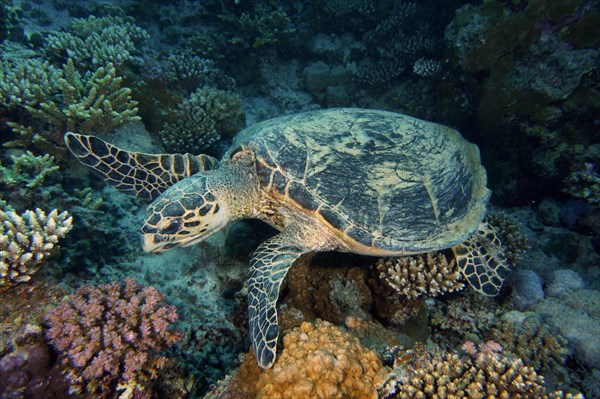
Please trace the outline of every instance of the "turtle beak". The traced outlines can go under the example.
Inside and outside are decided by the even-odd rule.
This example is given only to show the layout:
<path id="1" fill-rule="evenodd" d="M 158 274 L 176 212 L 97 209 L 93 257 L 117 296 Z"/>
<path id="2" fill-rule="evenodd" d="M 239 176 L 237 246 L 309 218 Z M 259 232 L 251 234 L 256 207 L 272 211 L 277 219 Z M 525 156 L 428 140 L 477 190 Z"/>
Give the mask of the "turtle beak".
<path id="1" fill-rule="evenodd" d="M 157 234 L 143 234 L 142 239 L 142 247 L 145 252 L 156 253 L 161 253 L 179 246 L 181 243 L 173 242 L 167 239 L 160 239 L 164 236 Z"/>

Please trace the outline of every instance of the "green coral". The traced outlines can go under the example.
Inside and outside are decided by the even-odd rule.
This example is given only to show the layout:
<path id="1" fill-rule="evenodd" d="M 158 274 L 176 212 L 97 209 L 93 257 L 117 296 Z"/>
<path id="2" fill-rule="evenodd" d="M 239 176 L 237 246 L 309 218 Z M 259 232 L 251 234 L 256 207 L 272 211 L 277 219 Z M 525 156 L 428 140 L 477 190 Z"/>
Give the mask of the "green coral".
<path id="1" fill-rule="evenodd" d="M 242 13 L 239 17 L 225 9 L 220 16 L 220 19 L 234 27 L 233 31 L 238 34 L 229 39 L 229 43 L 240 46 L 244 49 L 257 48 L 269 45 L 274 45 L 291 37 L 295 30 L 289 16 L 283 11 L 278 9 L 274 10 L 269 10 L 264 4 L 258 4 L 254 8 L 252 13 Z"/>
<path id="2" fill-rule="evenodd" d="M 13 164 L 11 169 L 4 167 L 0 164 L 0 182 L 9 185 L 24 185 L 28 188 L 35 188 L 40 186 L 47 177 L 58 172 L 59 166 L 55 164 L 55 160 L 53 156 L 47 154 L 43 156 L 35 156 L 29 151 L 19 156 L 12 156 Z"/>
<path id="3" fill-rule="evenodd" d="M 590 205 L 600 206 L 600 176 L 593 163 L 584 163 L 584 164 L 569 174 L 569 175 L 565 181 L 565 186 L 564 191 L 575 197 L 585 199 Z"/>
<path id="4" fill-rule="evenodd" d="M 165 124 L 160 132 L 163 142 L 167 150 L 177 152 L 203 153 L 220 138 L 221 134 L 230 136 L 237 132 L 243 124 L 244 116 L 239 96 L 233 93 L 210 87 L 204 87 L 197 90 L 179 105 L 174 116 L 176 120 Z"/>
<path id="5" fill-rule="evenodd" d="M 58 80 L 62 93 L 62 102 L 51 100 L 40 104 L 40 108 L 26 107 L 32 115 L 58 128 L 61 132 L 74 131 L 82 133 L 105 131 L 125 123 L 139 120 L 137 104 L 131 97 L 131 89 L 121 86 L 122 78 L 116 75 L 116 70 L 113 64 L 109 64 L 94 71 L 81 74 L 75 70 L 73 58 L 69 58 L 64 67 L 64 77 Z"/>
<path id="6" fill-rule="evenodd" d="M 49 33 L 45 47 L 48 56 L 57 56 L 63 61 L 67 58 L 73 59 L 76 65 L 88 68 L 96 68 L 110 63 L 117 67 L 129 61 L 136 55 L 141 54 L 140 49 L 149 36 L 144 29 L 132 23 L 132 20 L 117 16 L 99 17 L 91 16 L 85 19 L 74 19 L 67 31 Z"/>
<path id="7" fill-rule="evenodd" d="M 58 80 L 62 76 L 61 71 L 55 68 L 47 61 L 43 61 L 36 58 L 29 59 L 2 59 L 0 66 L 0 105 L 9 110 L 12 110 L 18 107 L 31 106 L 48 99 L 59 90 Z"/>

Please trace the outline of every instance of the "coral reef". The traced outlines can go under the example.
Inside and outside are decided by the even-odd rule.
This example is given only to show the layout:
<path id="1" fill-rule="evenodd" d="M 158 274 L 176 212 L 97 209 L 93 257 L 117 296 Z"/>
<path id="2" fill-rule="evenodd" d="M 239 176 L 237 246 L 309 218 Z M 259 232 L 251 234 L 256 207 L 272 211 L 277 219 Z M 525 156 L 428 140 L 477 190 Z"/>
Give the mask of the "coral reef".
<path id="1" fill-rule="evenodd" d="M 444 293 L 462 290 L 464 286 L 461 273 L 454 259 L 449 262 L 442 252 L 436 253 L 428 253 L 424 256 L 420 255 L 380 259 L 377 264 L 377 269 L 380 273 L 380 278 L 402 295 L 409 299 L 415 299 L 422 295 L 426 295 L 430 297 L 434 297 Z"/>
<path id="2" fill-rule="evenodd" d="M 125 392 L 143 391 L 145 384 L 158 377 L 158 371 L 164 367 L 168 359 L 159 356 L 155 353 L 169 347 L 180 339 L 180 334 L 169 327 L 177 320 L 176 308 L 163 304 L 163 296 L 154 287 L 143 287 L 136 284 L 133 279 L 127 277 L 123 285 L 117 282 L 98 286 L 83 286 L 57 307 L 48 311 L 43 318 L 49 327 L 45 336 L 61 354 L 62 362 L 73 391 L 82 391 L 84 387 L 88 392 L 97 394 L 101 397 L 109 397 L 117 389 L 125 389 Z"/>
<path id="3" fill-rule="evenodd" d="M 598 110 L 596 79 L 600 56 L 587 42 L 593 37 L 597 37 L 597 28 L 598 12 L 579 0 L 568 1 L 559 4 L 542 0 L 523 2 L 523 7 L 515 13 L 506 2 L 488 2 L 478 5 L 468 4 L 458 9 L 445 34 L 447 53 L 452 65 L 456 66 L 457 78 L 467 90 L 477 87 L 463 104 L 465 113 L 472 113 L 477 128 L 480 132 L 480 148 L 490 159 L 488 172 L 496 200 L 505 203 L 535 199 L 551 192 L 559 195 L 562 187 L 557 182 L 566 179 L 570 165 L 582 163 L 587 147 L 597 143 L 597 135 L 581 133 L 593 130 L 593 116 Z"/>
<path id="4" fill-rule="evenodd" d="M 235 375 L 229 381 L 218 397 L 223 399 L 228 398 L 251 398 L 262 399 L 292 398 L 332 398 L 377 398 L 377 389 L 385 380 L 386 372 L 377 353 L 363 347 L 355 337 L 326 322 L 318 320 L 313 324 L 304 322 L 283 337 L 283 349 L 272 369 L 260 371 L 253 356 L 249 355 Z"/>
<path id="5" fill-rule="evenodd" d="M 437 398 L 465 398 L 480 399 L 489 398 L 522 399 L 539 399 L 584 398 L 579 394 L 574 395 L 560 391 L 548 392 L 545 387 L 543 377 L 537 374 L 533 368 L 525 365 L 521 359 L 514 359 L 501 354 L 502 346 L 492 341 L 476 345 L 468 341 L 462 346 L 469 356 L 463 357 L 437 350 L 426 351 L 421 347 L 398 354 L 394 369 L 380 392 L 381 397 L 388 399 Z"/>
<path id="6" fill-rule="evenodd" d="M 281 299 L 291 309 L 298 309 L 303 315 L 304 320 L 313 320 L 318 317 L 336 324 L 342 323 L 349 316 L 367 318 L 368 310 L 372 301 L 371 291 L 366 282 L 366 269 L 358 267 L 351 267 L 359 264 L 357 260 L 331 257 L 324 255 L 308 255 L 296 262 L 286 276 L 286 284 L 289 294 Z"/>
<path id="7" fill-rule="evenodd" d="M 66 210 L 59 214 L 56 209 L 47 214 L 39 208 L 34 211 L 28 210 L 20 215 L 13 211 L 0 211 L 0 288 L 5 288 L 14 283 L 25 282 L 29 281 L 34 273 L 59 249 L 58 243 L 72 228 L 72 218 Z"/>
<path id="8" fill-rule="evenodd" d="M 564 364 L 569 352 L 566 339 L 546 326 L 537 314 L 531 312 L 523 313 L 516 311 L 506 312 L 498 321 L 498 325 L 490 331 L 492 339 L 503 344 L 505 352 L 526 360 L 528 365 L 532 366 L 538 372 L 549 370 L 555 371 Z"/>
<path id="9" fill-rule="evenodd" d="M 47 154 L 43 156 L 35 156 L 29 151 L 19 156 L 11 156 L 13 163 L 10 169 L 2 166 L 0 162 L 0 183 L 5 184 L 10 187 L 16 185 L 23 185 L 30 189 L 38 187 L 43 184 L 44 179 L 58 172 L 59 166 L 55 164 L 55 160 L 53 156 Z"/>
<path id="10" fill-rule="evenodd" d="M 600 174 L 596 171 L 595 164 L 586 162 L 577 169 L 570 173 L 564 182 L 565 186 L 564 191 L 575 197 L 585 199 L 590 205 L 600 206 Z"/>
<path id="11" fill-rule="evenodd" d="M 97 69 L 108 64 L 118 67 L 127 62 L 131 61 L 134 56 L 141 54 L 141 49 L 144 43 L 149 37 L 148 33 L 142 28 L 132 23 L 133 19 L 116 16 L 98 17 L 92 15 L 87 18 L 75 18 L 66 31 L 54 32 L 50 33 L 46 39 L 45 50 L 48 56 L 58 58 L 63 63 L 70 57 L 76 64 L 86 68 Z"/>
<path id="12" fill-rule="evenodd" d="M 223 135 L 232 137 L 244 124 L 244 114 L 239 96 L 229 92 L 210 87 L 204 87 L 197 90 L 179 104 L 174 114 L 175 120 L 165 124 L 160 132 L 163 142 L 167 150 L 172 152 L 197 154 L 204 153 Z"/>
<path id="13" fill-rule="evenodd" d="M 43 61 L 37 58 L 29 59 L 2 59 L 0 66 L 0 106 L 6 110 L 13 110 L 19 107 L 30 106 L 34 106 L 39 103 L 48 100 L 51 96 L 59 91 L 59 87 L 58 80 L 61 76 L 61 71 L 54 67 L 47 61 Z"/>
<path id="14" fill-rule="evenodd" d="M 516 265 L 521 257 L 523 256 L 529 247 L 529 245 L 527 237 L 523 230 L 522 225 L 516 217 L 510 215 L 505 212 L 491 212 L 486 216 L 485 220 L 494 227 L 503 247 L 503 252 L 510 265 Z"/>
<path id="15" fill-rule="evenodd" d="M 81 133 L 102 132 L 128 122 L 140 120 L 137 114 L 137 102 L 131 99 L 131 89 L 122 86 L 122 78 L 116 75 L 116 70 L 113 64 L 109 63 L 83 75 L 75 69 L 74 59 L 69 58 L 64 66 L 64 77 L 59 79 L 62 95 L 62 102 L 58 103 L 53 100 L 41 103 L 39 109 L 28 107 L 33 116 L 54 126 L 61 132 L 74 131 Z"/>
<path id="16" fill-rule="evenodd" d="M 280 9 L 274 9 L 258 3 L 251 11 L 243 12 L 238 16 L 233 13 L 224 7 L 222 9 L 221 20 L 229 25 L 232 35 L 228 40 L 229 44 L 240 47 L 245 50 L 250 48 L 254 49 L 265 46 L 276 44 L 289 38 L 294 33 L 295 29 L 286 13 Z"/>

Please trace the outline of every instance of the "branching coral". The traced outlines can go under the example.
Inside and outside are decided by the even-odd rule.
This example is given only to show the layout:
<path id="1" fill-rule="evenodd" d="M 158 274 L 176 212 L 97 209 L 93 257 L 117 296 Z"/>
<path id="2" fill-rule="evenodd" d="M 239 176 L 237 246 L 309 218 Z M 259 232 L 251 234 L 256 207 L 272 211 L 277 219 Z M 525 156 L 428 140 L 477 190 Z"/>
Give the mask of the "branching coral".
<path id="1" fill-rule="evenodd" d="M 166 364 L 167 358 L 158 356 L 155 352 L 166 349 L 180 339 L 180 334 L 168 327 L 177 320 L 176 308 L 163 303 L 163 296 L 153 287 L 143 287 L 136 284 L 133 279 L 127 278 L 123 286 L 117 282 L 95 287 L 87 286 L 81 287 L 63 303 L 45 314 L 44 320 L 49 326 L 45 336 L 60 352 L 67 377 L 71 382 L 74 391 L 80 390 L 85 386 L 88 392 L 96 394 L 103 398 L 112 397 L 117 386 L 125 390 L 124 394 L 140 389 L 143 385 L 158 377 L 158 372 Z"/>
<path id="2" fill-rule="evenodd" d="M 600 174 L 593 163 L 585 163 L 569 174 L 564 183 L 565 185 L 564 191 L 575 197 L 585 199 L 590 205 L 600 206 Z"/>
<path id="3" fill-rule="evenodd" d="M 91 16 L 86 19 L 74 19 L 68 31 L 64 32 L 54 32 L 49 34 L 45 48 L 49 56 L 59 56 L 63 62 L 67 57 L 73 59 L 77 65 L 94 68 L 100 67 L 110 63 L 118 67 L 124 63 L 131 60 L 134 55 L 140 53 L 140 49 L 149 36 L 145 30 L 133 24 L 131 20 L 120 17 L 100 17 Z"/>
<path id="4" fill-rule="evenodd" d="M 520 257 L 526 252 L 529 247 L 529 243 L 527 237 L 522 230 L 521 223 L 514 217 L 502 212 L 497 212 L 486 215 L 486 221 L 490 223 L 495 229 L 503 247 L 503 252 L 510 265 L 516 265 Z"/>
<path id="5" fill-rule="evenodd" d="M 61 76 L 61 71 L 55 68 L 47 61 L 43 61 L 33 58 L 34 59 L 10 60 L 2 60 L 0 66 L 0 105 L 10 110 L 20 106 L 32 106 L 40 102 L 45 101 L 59 90 L 58 80 Z"/>
<path id="6" fill-rule="evenodd" d="M 56 209 L 48 214 L 38 208 L 34 211 L 29 210 L 20 215 L 13 211 L 0 211 L 0 287 L 5 287 L 13 283 L 30 281 L 32 274 L 38 270 L 46 259 L 59 249 L 57 242 L 66 235 L 72 228 L 72 219 L 66 211 L 59 214 Z"/>
<path id="7" fill-rule="evenodd" d="M 380 259 L 377 264 L 377 268 L 380 272 L 380 278 L 382 279 L 402 295 L 410 299 L 416 298 L 422 295 L 433 296 L 437 296 L 447 292 L 451 292 L 460 290 L 464 288 L 464 284 L 460 281 L 462 277 L 454 259 L 449 262 L 441 252 L 436 253 L 429 253 L 424 256 L 419 255 L 415 256 L 408 256 L 396 258 L 388 258 Z"/>
<path id="8" fill-rule="evenodd" d="M 468 357 L 461 357 L 457 355 L 438 351 L 425 352 L 422 348 L 399 354 L 393 372 L 380 393 L 385 399 L 398 398 L 406 399 L 419 398 L 441 398 L 456 399 L 460 398 L 479 399 L 491 398 L 506 399 L 558 399 L 562 398 L 583 399 L 581 395 L 566 394 L 561 391 L 549 393 L 544 386 L 544 379 L 534 371 L 532 367 L 527 366 L 519 359 L 512 359 L 501 355 L 502 347 L 496 343 L 489 342 L 476 346 L 468 341 L 462 348 L 468 353 Z"/>
<path id="9" fill-rule="evenodd" d="M 273 10 L 269 9 L 263 5 L 259 4 L 254 7 L 253 13 L 243 13 L 238 17 L 223 7 L 223 12 L 220 17 L 223 21 L 234 27 L 234 31 L 236 35 L 229 39 L 229 43 L 240 46 L 244 49 L 252 48 L 256 48 L 268 45 L 273 45 L 290 37 L 295 31 L 293 24 L 287 14 L 282 10 Z"/>
<path id="10" fill-rule="evenodd" d="M 53 156 L 47 154 L 43 156 L 35 156 L 29 150 L 26 153 L 19 156 L 12 156 L 13 164 L 11 169 L 4 167 L 0 164 L 0 182 L 8 185 L 23 184 L 28 188 L 34 188 L 40 186 L 46 177 L 58 172 L 59 166 L 55 164 L 55 160 Z"/>
<path id="11" fill-rule="evenodd" d="M 160 133 L 167 150 L 175 152 L 203 153 L 220 138 L 220 134 L 231 135 L 237 132 L 244 122 L 244 114 L 239 96 L 229 92 L 208 87 L 204 87 L 197 90 L 179 105 L 176 112 L 176 121 L 165 124 Z"/>
<path id="12" fill-rule="evenodd" d="M 58 80 L 62 91 L 62 104 L 51 100 L 40 104 L 40 108 L 27 107 L 29 111 L 36 117 L 58 128 L 61 132 L 74 131 L 85 133 L 104 131 L 110 129 L 127 122 L 136 121 L 140 119 L 137 115 L 137 102 L 131 99 L 131 90 L 121 86 L 122 78 L 117 76 L 115 67 L 111 64 L 100 67 L 92 73 L 91 72 L 81 75 L 75 68 L 73 59 L 69 58 L 64 67 L 64 77 Z"/>
<path id="13" fill-rule="evenodd" d="M 569 352 L 567 348 L 567 341 L 559 333 L 551 331 L 549 327 L 542 323 L 539 316 L 535 313 L 531 314 L 523 314 L 516 311 L 507 313 L 500 321 L 499 325 L 492 330 L 492 337 L 496 340 L 503 343 L 505 350 L 510 352 L 524 360 L 538 371 L 542 371 L 548 369 L 555 371 L 557 367 L 563 365 Z"/>

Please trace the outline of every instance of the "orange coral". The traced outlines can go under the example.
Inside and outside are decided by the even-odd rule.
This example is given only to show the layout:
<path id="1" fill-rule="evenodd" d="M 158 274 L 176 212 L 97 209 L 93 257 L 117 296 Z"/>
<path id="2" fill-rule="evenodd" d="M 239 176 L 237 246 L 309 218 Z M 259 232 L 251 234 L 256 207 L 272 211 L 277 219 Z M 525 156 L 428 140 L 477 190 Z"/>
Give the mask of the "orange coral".
<path id="1" fill-rule="evenodd" d="M 358 398 L 362 399 L 377 398 L 377 389 L 382 386 L 386 378 L 388 371 L 383 365 L 377 353 L 362 346 L 356 337 L 325 321 L 318 320 L 313 324 L 305 322 L 284 336 L 283 341 L 284 348 L 273 367 L 268 370 L 261 370 L 257 365 L 252 351 L 234 374 L 221 384 L 226 384 L 210 394 L 205 398 L 234 399 L 335 399 L 342 398 L 347 399 Z"/>
<path id="2" fill-rule="evenodd" d="M 258 380 L 256 398 L 280 399 L 289 398 L 362 398 L 377 398 L 377 387 L 385 381 L 386 372 L 378 355 L 374 352 L 363 347 L 356 338 L 327 322 L 318 320 L 314 325 L 306 322 L 286 335 L 283 339 L 284 349 L 273 368 L 264 372 Z"/>

